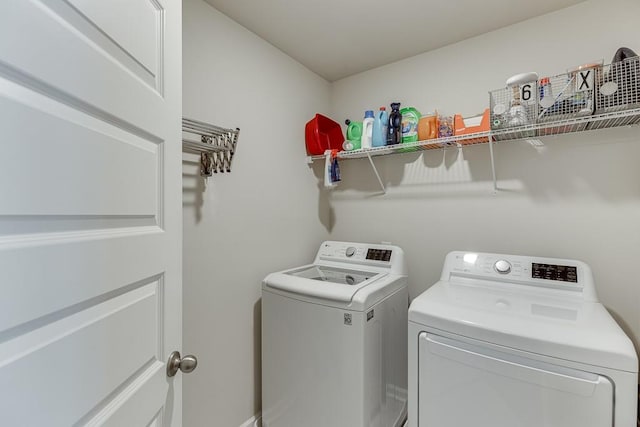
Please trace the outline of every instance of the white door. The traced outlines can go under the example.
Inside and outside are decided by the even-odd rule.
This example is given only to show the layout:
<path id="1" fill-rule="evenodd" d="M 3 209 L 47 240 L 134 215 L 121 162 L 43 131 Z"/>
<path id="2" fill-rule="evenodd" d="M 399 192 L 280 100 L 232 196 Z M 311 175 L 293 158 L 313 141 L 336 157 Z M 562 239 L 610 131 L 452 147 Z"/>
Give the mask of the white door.
<path id="1" fill-rule="evenodd" d="M 0 6 L 0 291 L 0 426 L 41 427 L 83 425 L 140 426 L 181 425 L 181 374 L 167 379 L 165 368 L 169 352 L 181 349 L 181 159 L 180 150 L 181 82 L 181 5 L 179 0 L 2 0 Z"/>
<path id="2" fill-rule="evenodd" d="M 444 427 L 477 426 L 506 427 L 601 427 L 612 426 L 613 418 L 614 386 L 608 378 L 592 373 L 551 364 L 423 332 L 419 336 L 418 420 L 416 426 L 421 427 L 433 426 Z"/>

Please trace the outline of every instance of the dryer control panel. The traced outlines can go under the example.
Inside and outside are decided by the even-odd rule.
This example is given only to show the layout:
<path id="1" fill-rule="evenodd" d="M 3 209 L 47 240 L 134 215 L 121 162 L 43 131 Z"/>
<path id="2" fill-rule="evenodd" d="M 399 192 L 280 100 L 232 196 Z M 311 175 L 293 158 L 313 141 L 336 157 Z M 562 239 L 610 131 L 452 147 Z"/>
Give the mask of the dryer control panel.
<path id="1" fill-rule="evenodd" d="M 525 285 L 571 291 L 581 294 L 585 300 L 596 300 L 593 278 L 590 268 L 583 262 L 574 260 L 487 253 L 453 252 L 447 255 L 441 279 L 447 281 L 460 277 L 483 280 L 488 280 L 519 285 Z"/>

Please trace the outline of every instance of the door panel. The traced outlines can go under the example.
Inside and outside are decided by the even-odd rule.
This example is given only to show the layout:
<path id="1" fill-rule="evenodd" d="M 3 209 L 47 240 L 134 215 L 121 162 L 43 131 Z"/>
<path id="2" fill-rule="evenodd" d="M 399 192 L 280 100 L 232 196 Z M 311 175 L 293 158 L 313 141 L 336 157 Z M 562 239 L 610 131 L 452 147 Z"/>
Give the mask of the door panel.
<path id="1" fill-rule="evenodd" d="M 28 91 L 16 84 L 0 78 L 0 108 L 3 112 L 3 133 L 13 143 L 0 145 L 0 166 L 11 180 L 0 181 L 0 191 L 7 196 L 0 207 L 0 214 L 7 215 L 108 215 L 157 217 L 159 213 L 158 199 L 159 179 L 162 175 L 160 156 L 162 145 L 144 139 L 33 92 Z M 31 195 L 27 199 L 21 191 L 12 191 L 17 183 Z"/>
<path id="2" fill-rule="evenodd" d="M 85 425 L 90 426 L 117 427 L 128 426 L 141 426 L 158 427 L 162 426 L 161 413 L 158 409 L 158 403 L 163 403 L 167 395 L 166 368 L 164 364 L 156 363 L 150 367 L 116 397 L 112 401 L 113 407 L 106 408 L 101 411 Z"/>
<path id="3" fill-rule="evenodd" d="M 13 409 L 4 420 L 3 425 L 37 425 L 41 417 L 40 413 L 46 413 L 49 425 L 72 425 L 78 421 L 77 413 L 86 414 L 93 410 L 98 402 L 106 404 L 105 400 L 109 395 L 157 364 L 163 365 L 158 362 L 162 330 L 159 324 L 159 283 L 154 282 L 41 327 L 8 341 L 1 347 L 0 358 L 4 362 L 0 368 L 0 382 L 6 390 L 12 390 L 3 399 L 3 404 Z M 115 343 L 121 344 L 122 356 L 118 358 L 110 347 Z M 157 400 L 154 413 L 161 409 L 164 400 Z M 100 373 L 96 376 L 95 367 L 100 367 Z M 38 410 L 32 410 L 35 404 Z"/>
<path id="4" fill-rule="evenodd" d="M 608 378 L 595 374 L 548 364 L 434 335 L 423 333 L 419 336 L 418 426 L 458 427 L 464 425 L 483 425 L 495 427 L 603 427 L 612 425 L 614 386 Z"/>
<path id="5" fill-rule="evenodd" d="M 151 73 L 141 65 L 140 61 L 116 43 L 112 36 L 91 22 L 79 11 L 63 0 L 9 0 L 4 3 L 0 21 L 0 65 L 2 73 L 19 83 L 101 119 L 157 141 L 162 140 L 164 124 L 156 119 L 164 113 L 164 57 L 156 73 Z M 162 50 L 166 48 L 167 30 L 161 17 L 166 14 L 164 8 L 155 12 L 159 18 L 152 31 L 163 37 L 156 42 Z M 123 16 L 129 14 L 123 3 L 120 7 L 108 13 L 118 13 Z M 112 7 L 100 2 L 104 13 Z M 121 102 L 125 98 L 136 102 Z"/>
<path id="6" fill-rule="evenodd" d="M 8 338 L 35 327 L 50 318 L 64 316 L 68 313 L 84 309 L 124 292 L 162 274 L 163 260 L 139 255 L 148 252 L 152 252 L 163 243 L 164 237 L 157 227 L 135 227 L 131 229 L 97 230 L 66 233 L 41 233 L 7 237 L 0 240 L 0 274 L 3 292 L 11 298 L 0 298 L 0 337 Z"/>
<path id="7" fill-rule="evenodd" d="M 92 0 L 68 0 L 85 19 L 106 34 L 113 40 L 114 48 L 118 48 L 125 54 L 129 56 L 140 64 L 150 76 L 155 77 L 158 72 L 158 61 L 160 56 L 162 19 L 161 12 L 162 6 L 153 0 L 110 0 L 107 8 L 103 2 Z M 121 13 L 125 9 L 126 13 Z"/>
<path id="8" fill-rule="evenodd" d="M 168 379 L 165 364 L 171 350 L 181 350 L 181 4 L 179 0 L 115 0 L 109 3 L 84 0 L 6 0 L 0 14 L 0 178 L 0 284 L 4 296 L 0 304 L 0 425 L 27 427 L 85 425 L 135 426 L 181 426 L 181 375 Z"/>

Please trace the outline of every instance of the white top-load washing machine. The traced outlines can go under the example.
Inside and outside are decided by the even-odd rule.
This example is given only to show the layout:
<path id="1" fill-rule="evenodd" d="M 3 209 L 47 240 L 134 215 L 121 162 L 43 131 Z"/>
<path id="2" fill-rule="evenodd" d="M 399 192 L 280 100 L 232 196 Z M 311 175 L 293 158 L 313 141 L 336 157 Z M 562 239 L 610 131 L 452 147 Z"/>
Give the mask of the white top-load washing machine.
<path id="1" fill-rule="evenodd" d="M 328 241 L 321 244 L 313 264 L 268 275 L 262 283 L 262 417 L 263 427 L 392 427 L 401 425 L 406 417 L 406 400 L 407 352 L 406 329 L 408 301 L 407 272 L 403 251 L 397 246 Z"/>
<path id="2" fill-rule="evenodd" d="M 587 265 L 579 261 L 481 253 L 451 252 L 446 258 L 441 280 L 413 301 L 409 311 L 409 427 L 606 427 L 632 427 L 636 425 L 636 404 L 638 360 L 632 343 L 597 299 L 591 271 Z"/>

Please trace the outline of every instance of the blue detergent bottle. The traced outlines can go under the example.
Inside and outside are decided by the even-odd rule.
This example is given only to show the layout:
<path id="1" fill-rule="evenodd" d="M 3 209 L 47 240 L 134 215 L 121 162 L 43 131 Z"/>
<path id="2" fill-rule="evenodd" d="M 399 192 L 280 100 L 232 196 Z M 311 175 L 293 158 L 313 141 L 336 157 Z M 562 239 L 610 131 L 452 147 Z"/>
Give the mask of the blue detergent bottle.
<path id="1" fill-rule="evenodd" d="M 385 107 L 380 107 L 380 110 L 376 114 L 374 118 L 373 128 L 372 143 L 372 147 L 378 147 L 385 146 L 387 137 L 389 118 L 388 114 Z"/>

